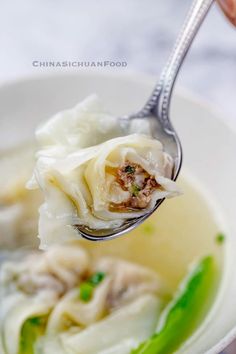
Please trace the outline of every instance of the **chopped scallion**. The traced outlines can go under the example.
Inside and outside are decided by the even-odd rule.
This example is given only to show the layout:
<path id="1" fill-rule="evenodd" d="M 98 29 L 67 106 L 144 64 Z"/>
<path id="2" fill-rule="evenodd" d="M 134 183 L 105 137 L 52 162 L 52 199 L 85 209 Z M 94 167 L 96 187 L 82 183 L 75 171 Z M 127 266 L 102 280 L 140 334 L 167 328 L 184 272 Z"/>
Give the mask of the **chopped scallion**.
<path id="1" fill-rule="evenodd" d="M 220 233 L 216 235 L 216 241 L 219 245 L 220 244 L 224 243 L 225 239 L 225 235 L 222 233 Z"/>
<path id="2" fill-rule="evenodd" d="M 134 183 L 131 187 L 131 194 L 136 197 L 137 197 L 139 192 L 140 192 L 141 188 L 135 184 Z"/>
<path id="3" fill-rule="evenodd" d="M 98 272 L 94 274 L 93 274 L 89 279 L 88 281 L 91 285 L 96 286 L 101 283 L 101 282 L 104 278 L 105 277 L 105 273 L 103 272 Z"/>
<path id="4" fill-rule="evenodd" d="M 82 301 L 87 302 L 92 298 L 94 289 L 97 286 L 101 283 L 105 276 L 105 273 L 103 272 L 98 272 L 94 274 L 89 278 L 85 281 L 80 284 L 79 289 L 79 296 Z"/>
<path id="5" fill-rule="evenodd" d="M 85 302 L 91 301 L 89 300 L 92 298 L 93 292 L 93 287 L 90 283 L 86 282 L 82 282 L 84 283 L 81 283 L 79 288 L 80 292 L 80 299 Z"/>
<path id="6" fill-rule="evenodd" d="M 125 172 L 129 174 L 134 174 L 135 172 L 135 168 L 129 165 L 125 167 Z"/>

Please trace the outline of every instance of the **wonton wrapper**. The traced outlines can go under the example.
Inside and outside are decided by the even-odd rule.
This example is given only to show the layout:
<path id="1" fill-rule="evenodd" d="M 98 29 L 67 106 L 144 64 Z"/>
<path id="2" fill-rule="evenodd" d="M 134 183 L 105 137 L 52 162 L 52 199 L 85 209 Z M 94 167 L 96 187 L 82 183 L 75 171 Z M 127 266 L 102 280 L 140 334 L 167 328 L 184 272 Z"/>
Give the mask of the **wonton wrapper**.
<path id="1" fill-rule="evenodd" d="M 65 349 L 69 349 L 71 353 L 82 354 L 114 354 L 128 354 L 147 338 L 154 333 L 158 318 L 162 305 L 160 301 L 153 295 L 146 294 L 137 299 L 132 303 L 116 311 L 101 321 L 76 334 L 62 336 L 61 341 Z"/>
<path id="2" fill-rule="evenodd" d="M 0 329 L 4 346 L 6 349 L 7 354 L 18 354 L 22 328 L 26 320 L 33 317 L 38 317 L 43 316 L 48 314 L 52 305 L 49 301 L 48 305 L 45 301 L 40 301 L 40 299 L 24 297 L 20 294 L 13 294 L 3 301 L 2 300 L 2 305 L 8 307 L 8 311 L 5 310 L 5 314 L 0 325 Z M 9 306 L 9 302 L 11 302 L 11 307 Z"/>
<path id="3" fill-rule="evenodd" d="M 91 97 L 71 110 L 62 112 L 52 118 L 42 127 L 37 132 L 37 137 L 43 148 L 37 155 L 37 161 L 33 177 L 27 186 L 33 189 L 39 186 L 43 191 L 45 198 L 45 203 L 40 207 L 39 236 L 41 240 L 41 248 L 46 248 L 51 244 L 77 238 L 79 233 L 72 225 L 83 225 L 93 229 L 106 229 L 119 227 L 128 219 L 141 216 L 152 210 L 159 199 L 175 196 L 179 193 L 176 184 L 171 180 L 173 165 L 172 158 L 164 152 L 160 142 L 150 137 L 150 127 L 144 121 L 142 130 L 139 122 L 132 122 L 128 130 L 132 134 L 136 128 L 137 133 L 124 136 L 124 130 L 119 120 L 112 117 L 102 111 L 98 101 L 95 97 Z M 123 204 L 127 202 L 132 195 L 130 191 L 118 184 L 115 172 L 127 163 L 132 163 L 139 166 L 151 176 L 157 185 L 152 192 L 150 200 L 145 208 L 123 208 Z"/>
<path id="4" fill-rule="evenodd" d="M 131 303 L 115 311 L 102 320 L 84 329 L 75 331 L 77 332 L 69 331 L 53 336 L 45 336 L 39 343 L 40 353 L 45 354 L 105 354 L 128 354 L 142 342 L 153 334 L 162 308 L 162 303 L 154 295 L 146 294 L 135 300 Z"/>
<path id="5" fill-rule="evenodd" d="M 161 278 L 152 270 L 143 266 L 117 258 L 103 257 L 97 259 L 89 256 L 85 249 L 74 243 L 54 246 L 45 252 L 38 252 L 27 254 L 22 254 L 22 259 L 16 259 L 5 261 L 0 270 L 0 350 L 7 354 L 18 354 L 20 345 L 22 329 L 27 320 L 35 317 L 45 319 L 45 331 L 35 343 L 35 353 L 47 354 L 79 352 L 91 354 L 96 353 L 127 353 L 154 332 L 163 302 L 159 297 L 163 292 L 165 286 Z M 105 273 L 104 279 L 94 287 L 91 299 L 87 302 L 82 301 L 80 297 L 80 284 L 97 272 Z M 90 334 L 94 338 L 91 343 Z M 32 335 L 29 330 L 28 335 Z"/>
<path id="6" fill-rule="evenodd" d="M 64 158 L 59 158 L 40 156 L 35 169 L 35 178 L 45 194 L 45 202 L 40 209 L 39 232 L 41 240 L 41 247 L 44 248 L 49 244 L 75 238 L 78 234 L 71 225 L 77 224 L 99 229 L 118 227 L 127 219 L 143 215 L 152 210 L 158 200 L 163 198 L 177 195 L 178 191 L 175 182 L 171 181 L 172 161 L 170 157 L 163 152 L 161 143 L 144 135 L 135 134 L 127 136 L 115 138 L 97 146 L 79 150 L 68 155 Z M 110 168 L 118 168 L 127 161 L 140 165 L 140 166 L 151 175 L 155 177 L 156 182 L 162 187 L 153 191 L 150 203 L 147 208 L 120 212 L 110 210 L 110 205 L 121 203 L 129 198 L 129 192 L 123 190 L 115 181 L 115 177 L 106 170 Z"/>

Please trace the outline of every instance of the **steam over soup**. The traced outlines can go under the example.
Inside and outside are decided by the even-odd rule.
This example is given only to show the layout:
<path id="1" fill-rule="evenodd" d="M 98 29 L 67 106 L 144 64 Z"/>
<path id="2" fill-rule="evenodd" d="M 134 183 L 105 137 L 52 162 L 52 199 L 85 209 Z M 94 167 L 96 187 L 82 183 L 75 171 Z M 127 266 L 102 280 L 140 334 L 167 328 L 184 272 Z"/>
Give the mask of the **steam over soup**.
<path id="1" fill-rule="evenodd" d="M 138 119 L 134 120 L 129 127 L 123 125 L 122 121 L 107 114 L 96 97 L 92 96 L 72 109 L 59 113 L 37 130 L 36 136 L 42 148 L 37 154 L 37 161 L 33 177 L 28 184 L 28 188 L 41 188 L 45 197 L 45 202 L 40 209 L 39 234 L 41 241 L 41 248 L 45 248 L 50 244 L 65 241 L 65 235 L 70 234 L 70 238 L 77 238 L 78 236 L 72 225 L 83 225 L 93 229 L 103 229 L 119 227 L 128 219 L 141 216 L 152 210 L 158 200 L 179 195 L 179 190 L 175 182 L 171 180 L 173 168 L 173 160 L 163 149 L 162 144 L 151 137 L 149 123 L 145 122 L 140 123 Z"/>

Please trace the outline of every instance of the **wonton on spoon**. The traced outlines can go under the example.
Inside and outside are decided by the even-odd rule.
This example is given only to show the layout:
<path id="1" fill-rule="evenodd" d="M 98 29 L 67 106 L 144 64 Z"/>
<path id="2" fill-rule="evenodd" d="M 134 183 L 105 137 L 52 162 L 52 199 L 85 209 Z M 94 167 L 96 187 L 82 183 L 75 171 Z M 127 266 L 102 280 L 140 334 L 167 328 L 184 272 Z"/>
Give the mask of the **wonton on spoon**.
<path id="1" fill-rule="evenodd" d="M 176 183 L 171 180 L 173 161 L 169 154 L 164 152 L 162 144 L 157 140 L 151 137 L 150 128 L 148 123 L 134 120 L 128 130 L 124 128 L 119 120 L 107 114 L 101 106 L 96 96 L 92 96 L 72 109 L 62 112 L 53 117 L 36 131 L 36 135 L 42 148 L 37 154 L 37 160 L 33 178 L 28 184 L 29 189 L 39 187 L 44 191 L 45 202 L 40 209 L 39 233 L 42 248 L 46 248 L 51 243 L 64 241 L 66 235 L 66 239 L 78 237 L 77 231 L 73 229 L 73 225 L 83 225 L 93 229 L 105 229 L 118 227 L 122 225 L 126 219 L 142 216 L 153 209 L 157 201 L 163 198 L 176 196 L 179 192 Z"/>

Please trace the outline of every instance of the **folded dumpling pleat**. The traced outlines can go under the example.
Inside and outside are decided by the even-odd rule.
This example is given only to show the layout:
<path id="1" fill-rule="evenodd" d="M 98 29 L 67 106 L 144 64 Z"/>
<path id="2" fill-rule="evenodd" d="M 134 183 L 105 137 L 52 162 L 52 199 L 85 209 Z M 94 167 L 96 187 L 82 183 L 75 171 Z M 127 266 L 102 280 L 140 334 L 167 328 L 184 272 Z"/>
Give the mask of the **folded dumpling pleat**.
<path id="1" fill-rule="evenodd" d="M 46 302 L 40 302 L 39 299 L 34 299 L 30 300 L 29 298 L 26 298 L 21 301 L 17 301 L 14 306 L 12 306 L 6 314 L 4 320 L 3 318 L 2 331 L 3 345 L 7 354 L 17 354 L 19 353 L 21 338 L 21 331 L 24 324 L 27 319 L 34 317 L 38 317 L 47 315 L 51 308 L 51 304 Z M 30 338 L 27 339 L 30 340 Z"/>
<path id="2" fill-rule="evenodd" d="M 45 201 L 40 209 L 39 234 L 41 241 L 41 248 L 47 248 L 50 244 L 76 238 L 79 232 L 73 229 L 73 225 L 82 225 L 89 228 L 98 230 L 103 229 L 118 228 L 128 219 L 142 216 L 152 210 L 158 200 L 179 195 L 179 190 L 175 182 L 171 180 L 173 169 L 173 159 L 163 149 L 161 142 L 151 137 L 151 132 L 146 123 L 133 122 L 125 129 L 120 120 L 108 115 L 102 110 L 95 96 L 78 105 L 74 109 L 59 113 L 39 128 L 36 134 L 42 148 L 37 154 L 37 160 L 33 178 L 28 184 L 29 189 L 40 187 L 44 193 Z"/>
<path id="3" fill-rule="evenodd" d="M 120 350 L 119 354 L 124 354 L 137 346 L 141 342 L 150 336 L 154 332 L 161 307 L 161 303 L 155 296 L 146 294 L 137 299 L 130 304 L 125 306 L 108 316 L 103 320 L 91 326 L 77 334 L 68 335 L 64 334 L 61 338 L 64 348 L 68 348 L 73 354 L 105 354 L 106 352 L 111 353 L 114 347 L 117 354 L 117 346 Z"/>

